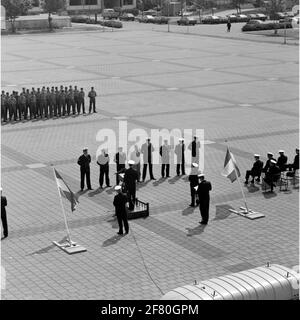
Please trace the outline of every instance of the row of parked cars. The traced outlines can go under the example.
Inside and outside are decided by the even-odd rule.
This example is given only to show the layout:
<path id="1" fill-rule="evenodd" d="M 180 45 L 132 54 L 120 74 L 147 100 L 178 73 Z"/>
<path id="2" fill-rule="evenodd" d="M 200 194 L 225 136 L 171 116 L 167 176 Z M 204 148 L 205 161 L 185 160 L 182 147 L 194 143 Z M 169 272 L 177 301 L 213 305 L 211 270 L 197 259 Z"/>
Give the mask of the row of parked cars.
<path id="1" fill-rule="evenodd" d="M 261 13 L 253 13 L 248 15 L 244 14 L 232 14 L 228 15 L 225 17 L 214 15 L 209 15 L 202 18 L 202 23 L 205 24 L 212 24 L 227 23 L 229 19 L 231 23 L 240 22 L 247 22 L 253 19 L 264 21 L 267 19 L 267 16 Z"/>

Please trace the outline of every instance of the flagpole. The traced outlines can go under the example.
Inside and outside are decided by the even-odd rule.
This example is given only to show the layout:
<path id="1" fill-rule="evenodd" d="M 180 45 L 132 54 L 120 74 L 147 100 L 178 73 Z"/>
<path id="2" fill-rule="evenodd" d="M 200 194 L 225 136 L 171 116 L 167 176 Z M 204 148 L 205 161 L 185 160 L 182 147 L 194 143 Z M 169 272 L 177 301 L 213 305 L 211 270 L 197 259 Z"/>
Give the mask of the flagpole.
<path id="1" fill-rule="evenodd" d="M 61 206 L 64 218 L 65 225 L 67 233 L 68 241 L 71 246 L 72 244 L 70 233 L 68 226 L 67 220 L 64 207 L 63 204 L 63 203 L 60 191 L 58 186 L 57 183 L 56 183 L 59 195 Z M 54 169 L 55 171 L 54 167 L 53 170 L 54 175 L 55 177 L 55 173 Z"/>
<path id="2" fill-rule="evenodd" d="M 234 164 L 234 168 L 235 174 L 237 178 L 242 194 L 243 198 L 247 213 L 249 213 L 249 210 L 247 204 L 245 195 L 240 181 L 236 168 L 235 163 Z M 229 147 L 227 144 L 227 147 L 231 155 L 231 152 Z"/>

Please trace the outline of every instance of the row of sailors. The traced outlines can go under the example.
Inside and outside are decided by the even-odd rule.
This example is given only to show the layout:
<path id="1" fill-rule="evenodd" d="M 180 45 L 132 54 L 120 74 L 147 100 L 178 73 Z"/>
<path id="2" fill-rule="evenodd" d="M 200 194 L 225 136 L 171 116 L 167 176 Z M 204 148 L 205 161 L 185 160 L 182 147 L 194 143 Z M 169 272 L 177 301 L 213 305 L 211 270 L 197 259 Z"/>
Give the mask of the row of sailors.
<path id="1" fill-rule="evenodd" d="M 1 114 L 3 122 L 12 121 L 22 120 L 22 116 L 25 119 L 35 119 L 38 117 L 46 117 L 70 115 L 71 111 L 75 115 L 76 113 L 80 114 L 81 110 L 85 114 L 85 93 L 82 87 L 79 91 L 75 85 L 74 90 L 70 84 L 69 88 L 61 85 L 59 90 L 57 87 L 48 88 L 42 87 L 42 89 L 37 88 L 37 90 L 33 87 L 30 93 L 30 89 L 23 88 L 20 94 L 16 91 L 14 91 L 10 94 L 2 89 L 1 98 Z M 89 111 L 90 113 L 93 107 L 93 112 L 96 112 L 95 100 L 97 95 L 93 87 L 92 86 L 88 96 L 90 100 Z"/>

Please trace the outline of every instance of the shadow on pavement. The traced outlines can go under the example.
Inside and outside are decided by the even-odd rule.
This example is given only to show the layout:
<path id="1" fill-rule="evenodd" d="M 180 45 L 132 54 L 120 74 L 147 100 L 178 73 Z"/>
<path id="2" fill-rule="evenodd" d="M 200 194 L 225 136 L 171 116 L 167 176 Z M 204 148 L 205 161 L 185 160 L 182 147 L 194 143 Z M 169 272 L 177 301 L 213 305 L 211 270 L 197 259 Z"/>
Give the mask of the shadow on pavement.
<path id="1" fill-rule="evenodd" d="M 148 180 L 144 182 L 142 182 L 136 185 L 137 189 L 136 187 L 137 190 L 144 187 L 153 180 Z"/>
<path id="2" fill-rule="evenodd" d="M 194 213 L 194 211 L 198 206 L 196 207 L 189 207 L 185 208 L 182 212 L 182 215 L 186 216 L 190 214 Z"/>
<path id="3" fill-rule="evenodd" d="M 168 183 L 173 184 L 174 184 L 179 180 L 181 179 L 181 176 L 176 176 L 168 180 Z"/>
<path id="4" fill-rule="evenodd" d="M 108 239 L 103 242 L 102 247 L 105 247 L 116 244 L 123 236 L 121 235 L 117 235 L 117 234 L 112 237 Z"/>
<path id="5" fill-rule="evenodd" d="M 42 254 L 47 253 L 52 249 L 57 247 L 53 244 L 52 244 L 48 246 L 38 250 L 26 255 L 27 256 L 29 256 L 37 254 Z M 65 241 L 66 243 L 67 237 L 66 235 L 64 238 L 57 242 L 60 244 L 64 243 Z"/>
<path id="6" fill-rule="evenodd" d="M 246 186 L 248 190 L 249 193 L 253 193 L 259 191 L 260 189 L 260 188 L 252 184 Z"/>
<path id="7" fill-rule="evenodd" d="M 216 209 L 215 218 L 212 220 L 221 220 L 226 219 L 229 215 L 230 217 L 231 211 L 230 213 L 229 209 L 234 209 L 233 207 L 227 204 L 223 204 L 225 205 L 216 205 Z"/>
<path id="8" fill-rule="evenodd" d="M 162 183 L 166 181 L 167 178 L 165 178 L 161 177 L 160 179 L 154 182 L 153 181 L 153 186 L 155 186 L 155 187 Z"/>
<path id="9" fill-rule="evenodd" d="M 92 197 L 103 192 L 104 190 L 105 189 L 100 189 L 100 187 L 98 188 L 94 191 L 88 193 L 88 196 L 91 197 Z"/>
<path id="10" fill-rule="evenodd" d="M 273 198 L 277 196 L 278 195 L 274 192 L 268 191 L 264 192 L 263 191 L 263 196 L 267 199 Z"/>
<path id="11" fill-rule="evenodd" d="M 188 231 L 187 236 L 199 235 L 199 234 L 203 233 L 206 227 L 206 225 L 198 225 L 197 227 L 193 228 L 186 228 Z"/>
<path id="12" fill-rule="evenodd" d="M 105 190 L 107 194 L 113 194 L 114 192 L 114 190 L 115 186 L 110 188 L 106 190 Z"/>
<path id="13" fill-rule="evenodd" d="M 87 190 L 83 190 L 85 191 L 78 190 L 80 191 L 76 192 L 75 197 L 77 197 L 78 200 L 80 196 L 85 194 L 85 193 L 89 191 Z"/>

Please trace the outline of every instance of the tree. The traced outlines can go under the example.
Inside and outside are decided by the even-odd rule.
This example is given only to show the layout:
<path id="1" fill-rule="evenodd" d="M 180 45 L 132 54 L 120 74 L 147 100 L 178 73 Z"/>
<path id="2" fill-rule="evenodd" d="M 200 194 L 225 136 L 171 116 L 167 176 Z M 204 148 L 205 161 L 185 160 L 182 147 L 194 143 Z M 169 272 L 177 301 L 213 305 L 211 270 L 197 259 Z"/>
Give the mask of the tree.
<path id="1" fill-rule="evenodd" d="M 17 32 L 16 31 L 15 24 L 15 20 L 18 16 L 22 15 L 26 15 L 28 11 L 31 7 L 31 0 L 2 0 L 1 3 L 4 7 L 6 10 L 6 18 L 10 21 L 12 30 L 13 33 Z"/>
<path id="2" fill-rule="evenodd" d="M 233 0 L 232 3 L 236 9 L 237 10 L 237 14 L 240 14 L 241 12 L 241 4 L 242 4 L 246 1 L 244 0 Z"/>
<path id="3" fill-rule="evenodd" d="M 52 23 L 52 19 L 51 14 L 52 14 L 60 10 L 62 10 L 66 9 L 66 0 L 44 0 L 43 7 L 44 11 L 48 12 L 48 16 L 49 28 L 51 31 L 53 28 Z"/>

